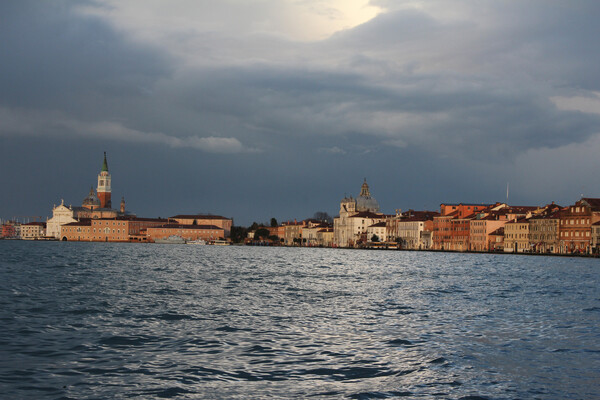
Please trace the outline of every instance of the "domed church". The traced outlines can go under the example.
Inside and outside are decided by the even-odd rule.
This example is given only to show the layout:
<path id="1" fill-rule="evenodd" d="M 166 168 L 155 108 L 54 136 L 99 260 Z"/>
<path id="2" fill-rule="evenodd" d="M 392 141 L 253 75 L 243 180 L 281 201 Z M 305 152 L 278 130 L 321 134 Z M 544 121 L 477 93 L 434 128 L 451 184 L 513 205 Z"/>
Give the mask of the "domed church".
<path id="1" fill-rule="evenodd" d="M 82 219 L 113 218 L 129 215 L 134 216 L 125 210 L 125 201 L 122 197 L 119 210 L 111 209 L 111 176 L 108 171 L 106 152 L 104 152 L 104 158 L 100 173 L 98 175 L 98 185 L 96 190 L 92 187 L 87 195 L 83 200 L 81 206 L 65 206 L 64 201 L 58 206 L 53 206 L 53 217 L 47 221 L 47 235 L 57 237 L 60 233 L 60 226 L 69 223 Z"/>
<path id="2" fill-rule="evenodd" d="M 361 187 L 360 195 L 355 199 L 351 197 L 344 197 L 340 203 L 339 217 L 334 218 L 334 244 L 339 247 L 352 247 L 357 245 L 365 236 L 369 226 L 384 221 L 385 217 L 380 211 L 379 205 L 376 199 L 372 197 L 366 179 L 365 179 Z"/>

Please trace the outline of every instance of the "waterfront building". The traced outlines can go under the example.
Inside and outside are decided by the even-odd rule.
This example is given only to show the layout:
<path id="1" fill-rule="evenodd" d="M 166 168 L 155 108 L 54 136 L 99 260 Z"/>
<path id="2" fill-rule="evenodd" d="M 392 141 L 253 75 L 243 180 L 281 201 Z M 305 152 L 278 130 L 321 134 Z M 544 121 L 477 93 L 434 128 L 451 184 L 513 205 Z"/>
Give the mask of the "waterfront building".
<path id="1" fill-rule="evenodd" d="M 465 203 L 451 204 L 453 203 L 442 203 L 440 206 L 440 215 L 433 218 L 433 243 L 432 248 L 438 250 L 443 250 L 464 251 L 469 250 L 470 221 L 475 218 L 476 213 L 501 204 L 499 203 L 492 205 Z"/>
<path id="2" fill-rule="evenodd" d="M 387 237 L 387 230 L 386 221 L 382 221 L 368 226 L 366 234 L 366 242 L 385 242 Z"/>
<path id="3" fill-rule="evenodd" d="M 489 251 L 503 252 L 504 250 L 504 227 L 503 227 L 489 234 L 490 242 L 490 246 Z"/>
<path id="4" fill-rule="evenodd" d="M 319 234 L 323 229 L 331 228 L 331 226 L 325 223 L 321 223 L 320 221 L 312 220 L 305 220 L 306 225 L 301 228 L 302 246 L 307 246 L 311 247 L 318 246 L 324 246 L 322 232 Z"/>
<path id="5" fill-rule="evenodd" d="M 48 219 L 46 223 L 47 225 L 46 236 L 51 237 L 57 238 L 57 239 L 61 238 L 61 227 L 64 225 L 77 222 L 77 219 L 74 218 L 74 212 L 72 207 L 66 207 L 64 204 L 64 200 L 61 200 L 61 204 L 58 206 L 54 205 L 52 212 L 53 214 L 52 218 Z"/>
<path id="6" fill-rule="evenodd" d="M 469 250 L 470 246 L 470 222 L 475 218 L 475 214 L 470 214 L 472 215 L 466 217 L 460 218 L 455 218 L 450 221 L 450 242 L 448 250 L 459 251 L 465 251 Z"/>
<path id="7" fill-rule="evenodd" d="M 516 252 L 514 253 L 530 252 L 531 248 L 529 240 L 529 220 L 525 217 L 520 217 L 522 218 L 507 222 L 504 226 L 504 251 L 507 252 Z"/>
<path id="8" fill-rule="evenodd" d="M 179 236 L 187 241 L 202 240 L 209 241 L 225 239 L 225 230 L 221 227 L 213 225 L 195 225 L 185 224 L 169 223 L 164 225 L 147 227 L 146 231 L 147 237 L 149 242 L 153 242 L 159 239 L 166 239 L 172 236 Z"/>
<path id="9" fill-rule="evenodd" d="M 592 232 L 591 249 L 592 253 L 598 255 L 600 254 L 600 221 L 593 224 L 592 225 Z"/>
<path id="10" fill-rule="evenodd" d="M 559 250 L 559 233 L 560 213 L 561 207 L 553 203 L 545 207 L 545 211 L 529 218 L 529 230 L 530 234 L 529 238 L 531 251 L 538 253 L 557 253 Z"/>
<path id="11" fill-rule="evenodd" d="M 62 241 L 91 241 L 91 219 L 81 219 L 81 220 L 65 224 L 60 227 L 60 236 Z"/>
<path id="12" fill-rule="evenodd" d="M 389 218 L 387 221 L 388 234 L 387 241 L 390 242 L 394 241 L 400 243 L 402 248 L 407 249 L 428 249 L 432 247 L 432 228 L 433 218 L 440 215 L 438 212 L 428 211 L 419 211 L 409 210 L 403 213 L 398 210 L 396 216 Z"/>
<path id="13" fill-rule="evenodd" d="M 193 215 L 178 215 L 168 218 L 171 220 L 181 225 L 211 225 L 223 229 L 224 233 L 224 237 L 229 237 L 231 232 L 231 228 L 233 224 L 233 219 L 217 215 L 199 214 Z"/>
<path id="14" fill-rule="evenodd" d="M 0 237 L 5 238 L 17 238 L 20 231 L 20 224 L 15 221 L 7 221 L 2 225 L 0 235 Z"/>
<path id="15" fill-rule="evenodd" d="M 332 227 L 328 226 L 329 227 L 322 228 L 317 231 L 317 242 L 318 242 L 320 246 L 327 247 L 332 247 L 333 245 L 334 235 L 334 231 Z"/>
<path id="16" fill-rule="evenodd" d="M 289 221 L 282 224 L 284 228 L 284 245 L 289 246 L 300 245 L 302 238 L 302 228 L 307 224 L 303 221 L 299 222 L 295 220 L 293 221 Z"/>
<path id="17" fill-rule="evenodd" d="M 272 227 L 266 227 L 269 231 L 270 236 L 275 236 L 279 238 L 280 240 L 285 238 L 285 227 L 282 225 L 278 225 L 280 226 Z"/>
<path id="18" fill-rule="evenodd" d="M 31 223 L 21 224 L 21 231 L 20 235 L 21 239 L 26 240 L 35 240 L 41 238 L 45 236 L 46 228 L 46 223 L 42 222 L 29 222 Z"/>
<path id="19" fill-rule="evenodd" d="M 450 250 L 450 246 L 452 237 L 451 232 L 452 227 L 451 222 L 454 218 L 457 218 L 459 212 L 456 210 L 448 214 L 442 214 L 433 218 L 433 249 L 438 250 Z"/>
<path id="20" fill-rule="evenodd" d="M 573 205 L 568 207 L 561 211 L 559 218 L 559 250 L 561 254 L 572 253 L 591 253 L 592 229 L 592 225 L 600 220 L 600 199 L 596 198 L 582 198 Z"/>
<path id="21" fill-rule="evenodd" d="M 119 217 L 108 219 L 84 219 L 66 224 L 61 227 L 60 239 L 64 241 L 129 242 L 145 242 L 148 240 L 146 231 L 149 227 L 160 226 L 167 224 L 169 220 L 163 219 L 128 217 Z"/>
<path id="22" fill-rule="evenodd" d="M 367 230 L 369 226 L 385 221 L 387 217 L 379 212 L 379 204 L 371 195 L 366 179 L 361 187 L 360 195 L 355 199 L 351 197 L 346 197 L 341 200 L 340 207 L 339 216 L 334 218 L 334 245 L 338 247 L 354 247 L 360 243 L 364 242 L 367 235 Z"/>
<path id="23" fill-rule="evenodd" d="M 494 212 L 487 215 L 480 213 L 474 219 L 470 220 L 470 251 L 492 251 L 496 244 L 497 238 L 491 234 L 497 231 L 504 226 L 507 221 L 507 216 L 503 213 Z"/>
<path id="24" fill-rule="evenodd" d="M 444 216 L 453 214 L 457 218 L 463 218 L 471 215 L 479 211 L 486 209 L 490 207 L 490 205 L 481 204 L 463 203 L 454 204 L 450 203 L 441 203 L 440 206 L 440 215 Z M 500 205 L 500 203 L 496 203 L 496 205 Z"/>

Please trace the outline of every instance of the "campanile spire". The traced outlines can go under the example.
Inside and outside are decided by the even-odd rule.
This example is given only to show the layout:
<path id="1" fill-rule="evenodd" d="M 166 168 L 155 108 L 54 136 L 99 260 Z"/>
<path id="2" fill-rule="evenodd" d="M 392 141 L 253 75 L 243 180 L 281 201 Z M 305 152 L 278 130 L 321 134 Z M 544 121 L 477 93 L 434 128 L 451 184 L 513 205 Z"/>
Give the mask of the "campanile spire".
<path id="1" fill-rule="evenodd" d="M 108 167 L 107 163 L 106 152 L 104 152 L 104 158 L 102 167 L 98 177 L 97 195 L 100 202 L 100 208 L 112 208 L 111 199 L 111 176 L 108 171 Z"/>

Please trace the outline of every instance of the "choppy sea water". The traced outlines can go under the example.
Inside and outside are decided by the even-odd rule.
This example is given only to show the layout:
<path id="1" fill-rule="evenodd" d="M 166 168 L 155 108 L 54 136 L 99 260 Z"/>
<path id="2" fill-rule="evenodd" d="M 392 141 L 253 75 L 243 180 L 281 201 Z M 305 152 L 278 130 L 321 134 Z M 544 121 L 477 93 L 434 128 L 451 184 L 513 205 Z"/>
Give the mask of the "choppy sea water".
<path id="1" fill-rule="evenodd" d="M 5 399 L 312 398 L 573 399 L 600 399 L 600 259 L 589 259 L 387 251 L 212 246 L 0 241 L 0 397 Z"/>

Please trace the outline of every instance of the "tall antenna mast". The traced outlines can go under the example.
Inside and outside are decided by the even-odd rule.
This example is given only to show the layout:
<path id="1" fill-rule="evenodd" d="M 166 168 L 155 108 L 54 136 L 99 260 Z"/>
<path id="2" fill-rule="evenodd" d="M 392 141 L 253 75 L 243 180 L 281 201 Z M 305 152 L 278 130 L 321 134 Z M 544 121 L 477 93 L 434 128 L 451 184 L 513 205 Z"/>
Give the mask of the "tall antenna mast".
<path id="1" fill-rule="evenodd" d="M 509 196 L 509 182 L 507 182 L 506 198 L 506 202 L 508 206 Z"/>

